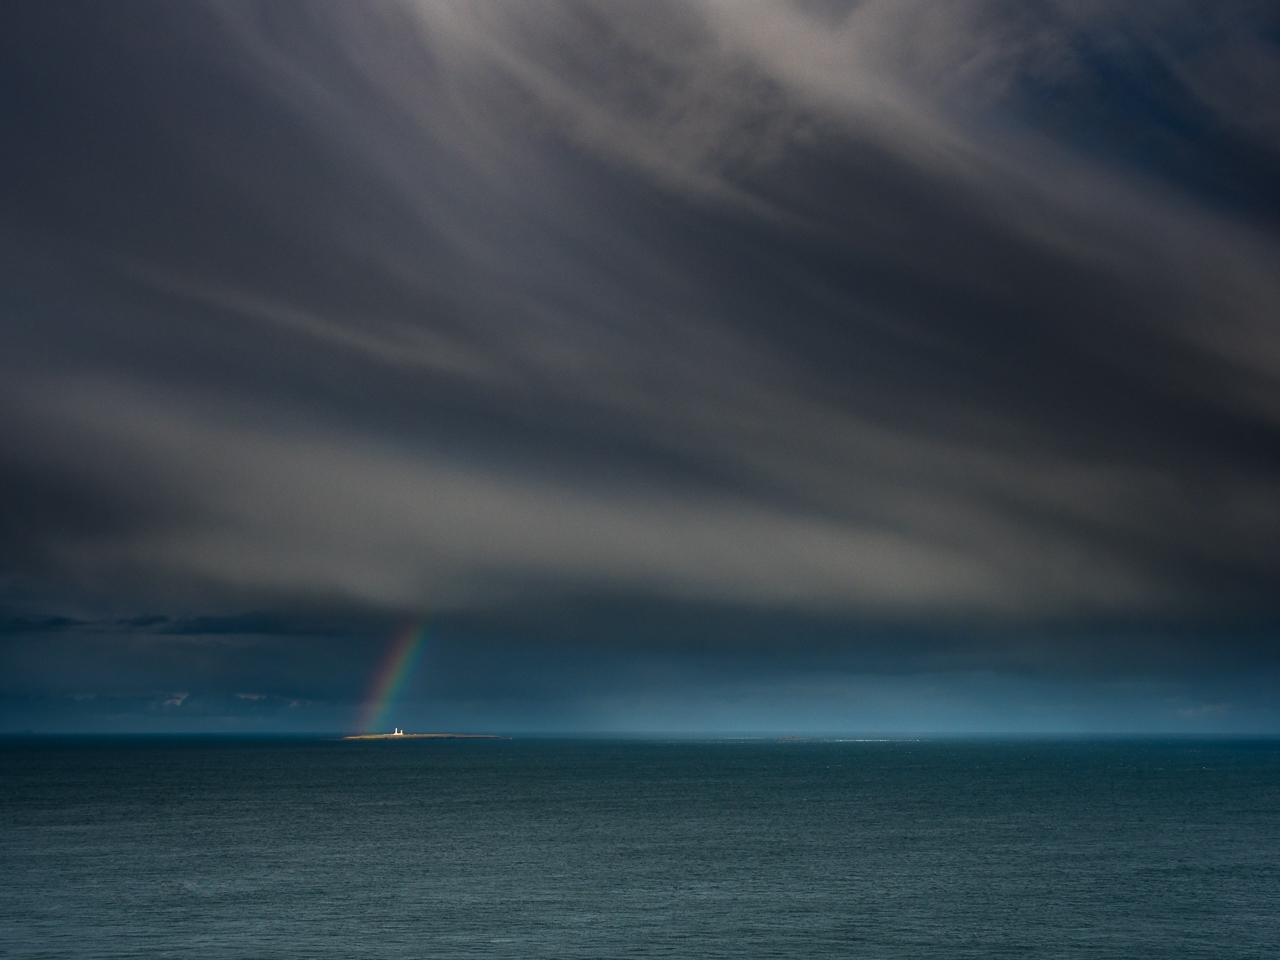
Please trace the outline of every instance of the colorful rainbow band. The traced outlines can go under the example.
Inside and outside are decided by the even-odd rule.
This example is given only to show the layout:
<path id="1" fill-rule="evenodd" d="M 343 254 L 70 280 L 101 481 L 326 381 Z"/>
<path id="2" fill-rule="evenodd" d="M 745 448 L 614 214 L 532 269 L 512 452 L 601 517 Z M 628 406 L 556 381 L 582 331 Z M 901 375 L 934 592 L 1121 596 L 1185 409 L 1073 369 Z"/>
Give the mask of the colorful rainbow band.
<path id="1" fill-rule="evenodd" d="M 398 634 L 374 676 L 369 695 L 365 701 L 358 730 L 363 733 L 389 732 L 388 722 L 406 683 L 411 676 L 423 648 L 427 633 L 427 623 L 423 621 L 414 624 Z"/>

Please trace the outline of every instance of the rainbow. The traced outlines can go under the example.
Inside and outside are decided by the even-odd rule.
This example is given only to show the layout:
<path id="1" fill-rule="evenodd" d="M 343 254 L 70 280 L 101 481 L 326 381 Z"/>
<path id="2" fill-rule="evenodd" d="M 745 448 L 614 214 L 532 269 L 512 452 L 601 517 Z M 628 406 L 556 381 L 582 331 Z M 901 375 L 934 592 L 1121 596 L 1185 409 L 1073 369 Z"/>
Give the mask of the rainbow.
<path id="1" fill-rule="evenodd" d="M 375 674 L 363 706 L 359 730 L 364 733 L 384 732 L 389 718 L 411 674 L 424 647 L 427 634 L 427 622 L 419 621 L 399 632 Z"/>

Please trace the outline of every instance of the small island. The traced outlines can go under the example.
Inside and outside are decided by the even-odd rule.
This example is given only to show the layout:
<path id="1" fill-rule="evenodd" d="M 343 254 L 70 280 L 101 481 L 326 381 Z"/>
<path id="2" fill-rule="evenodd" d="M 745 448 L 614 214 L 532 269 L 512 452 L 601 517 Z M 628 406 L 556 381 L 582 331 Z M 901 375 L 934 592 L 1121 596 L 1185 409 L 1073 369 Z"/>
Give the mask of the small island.
<path id="1" fill-rule="evenodd" d="M 391 740 L 424 739 L 501 739 L 499 735 L 483 734 L 426 733 L 409 734 L 397 727 L 392 733 L 352 735 L 340 738 L 347 741 L 362 740 Z"/>

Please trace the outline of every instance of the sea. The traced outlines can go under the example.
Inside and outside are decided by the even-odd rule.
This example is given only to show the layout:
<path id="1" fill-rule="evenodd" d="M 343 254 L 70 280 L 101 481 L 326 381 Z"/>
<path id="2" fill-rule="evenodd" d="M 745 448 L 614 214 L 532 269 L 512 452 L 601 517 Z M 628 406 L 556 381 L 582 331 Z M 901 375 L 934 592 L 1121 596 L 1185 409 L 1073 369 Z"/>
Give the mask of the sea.
<path id="1" fill-rule="evenodd" d="M 1280 742 L 1270 741 L 883 740 L 581 740 L 69 739 L 29 738 L 0 741 L 0 956 L 28 958 L 1016 958 L 1106 958 L 1112 960 L 1280 957 Z"/>

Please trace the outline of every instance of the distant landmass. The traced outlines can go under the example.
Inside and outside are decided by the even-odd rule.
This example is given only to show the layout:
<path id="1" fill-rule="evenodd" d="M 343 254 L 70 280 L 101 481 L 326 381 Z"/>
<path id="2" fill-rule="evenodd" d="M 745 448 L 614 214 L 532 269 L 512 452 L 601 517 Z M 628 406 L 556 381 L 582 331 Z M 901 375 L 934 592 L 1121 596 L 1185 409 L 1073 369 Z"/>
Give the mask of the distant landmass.
<path id="1" fill-rule="evenodd" d="M 401 732 L 391 733 L 355 735 L 343 737 L 342 740 L 396 740 L 419 739 L 500 739 L 499 735 L 438 733 L 429 733 L 409 734 Z"/>

